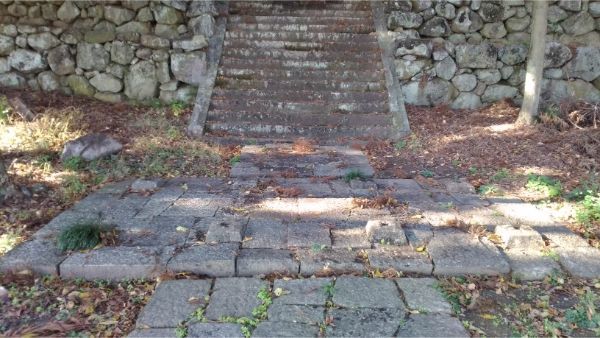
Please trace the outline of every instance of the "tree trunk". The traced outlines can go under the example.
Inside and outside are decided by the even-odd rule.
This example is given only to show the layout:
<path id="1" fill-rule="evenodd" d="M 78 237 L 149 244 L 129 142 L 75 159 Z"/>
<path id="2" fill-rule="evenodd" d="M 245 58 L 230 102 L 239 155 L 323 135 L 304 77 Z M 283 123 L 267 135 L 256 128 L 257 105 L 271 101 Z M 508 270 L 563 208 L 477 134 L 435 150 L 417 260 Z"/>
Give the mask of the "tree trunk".
<path id="1" fill-rule="evenodd" d="M 531 40 L 527 66 L 527 72 L 525 82 L 523 103 L 517 120 L 517 124 L 529 125 L 534 123 L 538 115 L 541 87 L 542 86 L 544 62 L 546 33 L 547 27 L 547 20 L 548 2 L 544 0 L 533 0 L 533 18 L 531 28 Z"/>

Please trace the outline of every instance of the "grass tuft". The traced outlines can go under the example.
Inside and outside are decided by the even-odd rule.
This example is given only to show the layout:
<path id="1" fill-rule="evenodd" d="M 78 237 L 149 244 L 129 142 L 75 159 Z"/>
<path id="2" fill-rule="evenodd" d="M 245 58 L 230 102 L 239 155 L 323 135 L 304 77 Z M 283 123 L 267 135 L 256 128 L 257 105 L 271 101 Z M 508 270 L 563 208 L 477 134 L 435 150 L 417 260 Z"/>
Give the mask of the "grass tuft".
<path id="1" fill-rule="evenodd" d="M 103 234 L 108 231 L 107 227 L 103 225 L 94 223 L 78 223 L 62 231 L 58 238 L 57 247 L 62 251 L 71 251 L 92 249 L 102 242 Z"/>
<path id="2" fill-rule="evenodd" d="M 561 182 L 544 175 L 528 174 L 528 180 L 526 184 L 526 188 L 531 191 L 536 191 L 542 193 L 550 198 L 559 197 L 562 193 L 562 187 Z"/>
<path id="3" fill-rule="evenodd" d="M 359 170 L 355 169 L 353 169 L 344 176 L 344 180 L 347 182 L 358 179 L 359 180 L 364 181 L 367 177 L 366 175 Z"/>

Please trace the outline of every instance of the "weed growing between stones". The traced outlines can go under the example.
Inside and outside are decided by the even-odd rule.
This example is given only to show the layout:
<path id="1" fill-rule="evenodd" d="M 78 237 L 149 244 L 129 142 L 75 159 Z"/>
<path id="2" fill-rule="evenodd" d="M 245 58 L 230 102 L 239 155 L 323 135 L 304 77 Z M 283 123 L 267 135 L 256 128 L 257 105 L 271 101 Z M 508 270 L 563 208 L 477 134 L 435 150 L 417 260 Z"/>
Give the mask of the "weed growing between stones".
<path id="1" fill-rule="evenodd" d="M 350 181 L 355 180 L 359 180 L 364 181 L 367 177 L 366 175 L 359 170 L 355 169 L 353 169 L 344 176 L 344 180 L 349 183 Z"/>
<path id="2" fill-rule="evenodd" d="M 543 175 L 529 174 L 527 180 L 526 187 L 528 190 L 543 193 L 546 197 L 551 198 L 559 197 L 562 193 L 562 186 L 560 181 L 551 178 Z"/>
<path id="3" fill-rule="evenodd" d="M 247 338 L 251 336 L 253 330 L 257 327 L 259 323 L 267 318 L 267 312 L 269 307 L 272 303 L 272 294 L 267 287 L 263 287 L 257 294 L 257 298 L 261 301 L 261 304 L 256 307 L 252 310 L 252 318 L 244 317 L 234 318 L 236 317 L 224 317 L 220 318 L 220 322 L 232 323 L 236 323 L 241 325 L 241 331 L 243 335 Z"/>
<path id="4" fill-rule="evenodd" d="M 107 244 L 114 244 L 116 237 L 116 229 L 110 228 L 105 225 L 93 223 L 78 223 L 62 231 L 59 236 L 57 242 L 57 247 L 62 251 L 68 251 L 92 249 L 103 242 Z"/>

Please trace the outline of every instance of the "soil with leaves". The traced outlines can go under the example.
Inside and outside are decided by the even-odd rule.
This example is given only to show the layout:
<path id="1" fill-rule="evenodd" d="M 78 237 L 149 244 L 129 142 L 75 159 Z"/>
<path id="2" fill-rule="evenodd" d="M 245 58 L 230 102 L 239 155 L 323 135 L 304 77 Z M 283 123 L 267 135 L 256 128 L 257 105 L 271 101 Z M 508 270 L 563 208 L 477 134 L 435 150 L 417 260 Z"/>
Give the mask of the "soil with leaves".
<path id="1" fill-rule="evenodd" d="M 424 108 L 420 107 L 407 107 L 413 134 L 396 142 L 372 141 L 362 147 L 367 151 L 369 158 L 379 177 L 414 178 L 427 185 L 435 185 L 435 178 L 448 177 L 453 178 L 466 177 L 477 189 L 480 194 L 487 196 L 515 196 L 529 202 L 540 203 L 562 211 L 565 216 L 563 220 L 569 227 L 589 240 L 590 244 L 600 248 L 600 127 L 600 114 L 593 114 L 600 110 L 600 106 L 583 103 L 546 107 L 541 116 L 541 123 L 526 128 L 514 125 L 520 108 L 506 101 L 476 110 L 453 111 L 445 107 Z"/>
<path id="2" fill-rule="evenodd" d="M 452 305 L 454 311 L 474 337 L 495 337 L 499 336 L 556 337 L 570 336 L 587 337 L 600 336 L 600 281 L 588 281 L 571 279 L 560 275 L 551 275 L 543 281 L 529 282 L 517 282 L 498 277 L 483 278 L 479 277 L 457 277 L 441 279 L 439 283 L 440 288 Z"/>

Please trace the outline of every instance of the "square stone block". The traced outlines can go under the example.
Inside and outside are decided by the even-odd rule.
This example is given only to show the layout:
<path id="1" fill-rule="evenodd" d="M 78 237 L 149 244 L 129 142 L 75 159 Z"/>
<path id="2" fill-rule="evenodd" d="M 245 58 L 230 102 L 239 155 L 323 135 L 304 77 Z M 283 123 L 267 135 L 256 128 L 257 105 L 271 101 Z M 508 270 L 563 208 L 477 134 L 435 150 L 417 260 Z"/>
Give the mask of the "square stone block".
<path id="1" fill-rule="evenodd" d="M 286 250 L 270 249 L 242 249 L 237 259 L 237 276 L 254 276 L 265 275 L 273 273 L 298 274 L 299 270 L 299 264 L 293 257 L 291 252 Z"/>
<path id="2" fill-rule="evenodd" d="M 209 223 L 208 230 L 206 237 L 206 241 L 209 243 L 240 242 L 244 239 L 245 230 L 249 219 L 245 217 L 235 217 L 232 216 L 228 217 L 216 218 Z"/>
<path id="3" fill-rule="evenodd" d="M 342 276 L 336 279 L 333 295 L 333 303 L 341 307 L 350 308 L 393 308 L 404 309 L 404 305 L 397 288 L 393 281 L 385 279 L 376 279 L 363 277 L 347 276 Z"/>
<path id="4" fill-rule="evenodd" d="M 215 282 L 209 305 L 206 310 L 205 316 L 210 320 L 219 320 L 225 317 L 245 317 L 252 318 L 252 310 L 262 303 L 257 297 L 258 292 L 264 288 L 268 288 L 268 282 L 254 278 L 217 278 Z"/>
<path id="5" fill-rule="evenodd" d="M 214 277 L 230 277 L 235 275 L 235 260 L 239 250 L 239 245 L 235 243 L 221 243 L 219 244 L 196 244 L 183 249 L 170 260 L 167 266 L 168 270 L 174 272 L 187 272 Z"/>

